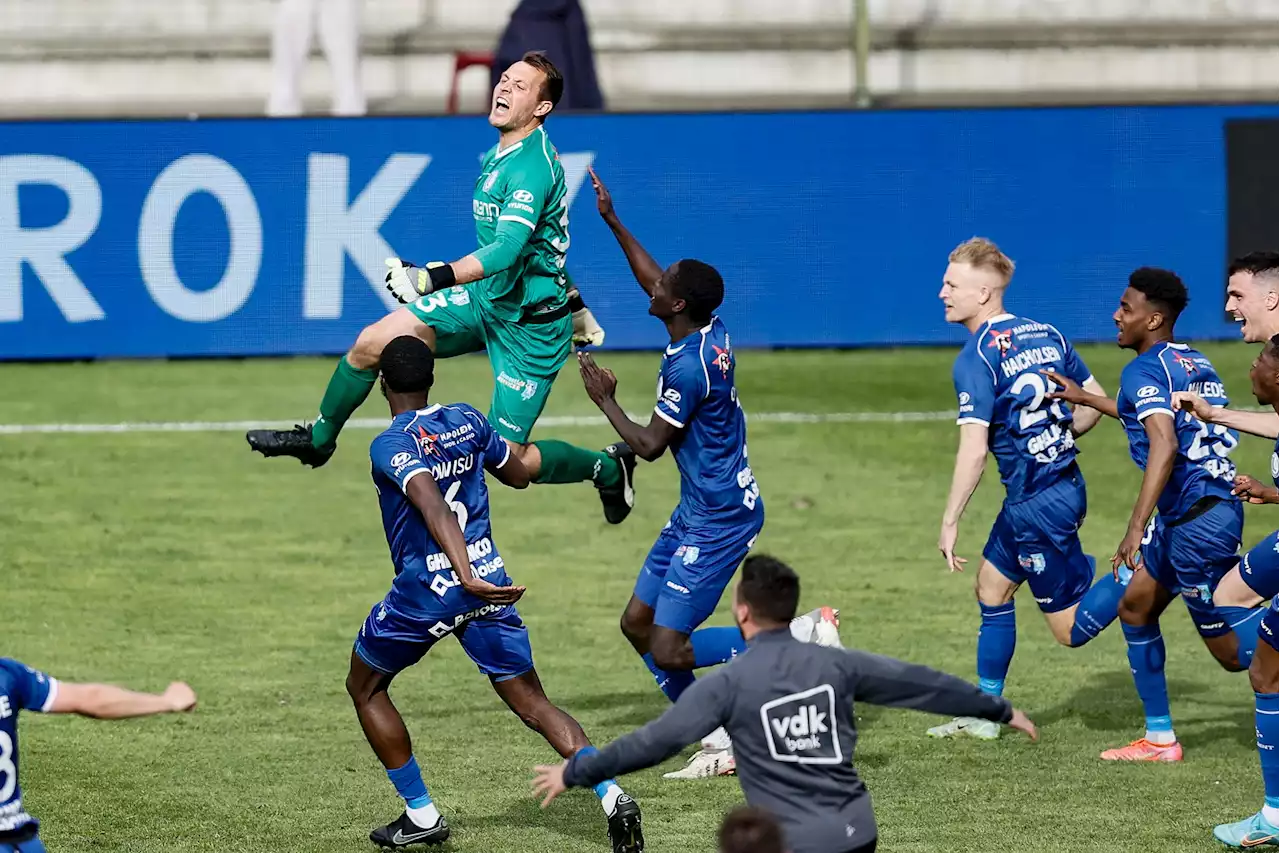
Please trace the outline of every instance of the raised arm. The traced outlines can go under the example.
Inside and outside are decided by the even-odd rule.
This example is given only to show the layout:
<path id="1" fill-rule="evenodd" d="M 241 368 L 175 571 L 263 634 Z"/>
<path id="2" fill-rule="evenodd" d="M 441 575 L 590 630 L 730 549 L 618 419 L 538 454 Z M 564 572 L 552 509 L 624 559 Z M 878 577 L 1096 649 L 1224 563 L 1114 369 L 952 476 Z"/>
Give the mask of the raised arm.
<path id="1" fill-rule="evenodd" d="M 611 230 L 626 256 L 634 276 L 641 287 L 647 294 L 652 295 L 655 284 L 664 272 L 655 260 L 621 222 L 614 209 L 611 195 L 594 170 L 589 170 L 593 188 L 596 193 L 599 213 Z"/>
<path id="2" fill-rule="evenodd" d="M 1077 437 L 1082 436 L 1091 430 L 1100 420 L 1104 413 L 1102 409 L 1091 406 L 1080 406 L 1073 409 L 1071 431 Z M 1109 399 L 1103 387 L 1092 375 L 1082 384 L 1082 390 L 1097 399 Z"/>
<path id="3" fill-rule="evenodd" d="M 588 394 L 601 410 L 619 435 L 637 456 L 647 461 L 653 461 L 660 458 L 677 434 L 681 424 L 673 418 L 664 415 L 656 407 L 647 426 L 640 425 L 631 420 L 616 401 L 615 396 L 617 381 L 611 370 L 599 367 L 589 353 L 579 352 L 578 357 L 582 377 Z"/>
<path id="4" fill-rule="evenodd" d="M 1215 424 L 1264 438 L 1274 439 L 1280 436 L 1280 419 L 1275 412 L 1258 412 L 1244 411 L 1213 405 L 1191 391 L 1180 391 L 1173 394 L 1174 407 L 1191 413 L 1204 422 Z"/>
<path id="5" fill-rule="evenodd" d="M 1007 699 L 983 693 L 978 687 L 961 679 L 925 666 L 911 664 L 892 658 L 856 650 L 847 650 L 844 663 L 851 682 L 854 701 L 890 707 L 907 708 L 951 716 L 974 717 L 1000 723 L 1012 723 L 1017 713 Z M 1035 738 L 1033 726 L 1028 733 Z"/>
<path id="6" fill-rule="evenodd" d="M 1083 406 L 1091 408 L 1102 414 L 1119 419 L 1117 402 L 1106 395 L 1101 385 L 1094 380 L 1083 387 L 1075 381 L 1052 370 L 1041 371 L 1062 390 L 1053 390 L 1048 394 L 1048 398 L 1064 401 L 1078 407 Z M 1073 420 L 1085 419 L 1085 414 L 1078 409 L 1073 414 Z M 1088 430 L 1077 427 L 1072 430 L 1077 435 L 1081 435 Z M 1088 424 L 1089 430 L 1098 421 L 1095 415 Z"/>

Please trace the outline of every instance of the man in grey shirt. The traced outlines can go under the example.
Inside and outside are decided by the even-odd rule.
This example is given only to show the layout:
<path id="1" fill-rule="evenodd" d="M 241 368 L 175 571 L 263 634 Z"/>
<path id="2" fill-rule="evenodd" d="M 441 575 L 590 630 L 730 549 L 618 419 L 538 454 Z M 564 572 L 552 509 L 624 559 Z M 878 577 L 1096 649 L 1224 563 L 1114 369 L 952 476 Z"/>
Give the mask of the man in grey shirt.
<path id="1" fill-rule="evenodd" d="M 912 708 L 944 715 L 976 717 L 1010 725 L 1037 740 L 1035 725 L 1005 699 L 984 694 L 974 685 L 935 670 L 864 652 L 822 647 L 795 641 L 788 628 L 799 604 L 799 578 L 788 566 L 769 556 L 756 556 L 745 560 L 734 598 L 735 618 L 750 647 L 732 662 L 695 682 L 663 716 L 600 750 L 585 749 L 561 765 L 535 767 L 534 791 L 544 795 L 543 807 L 569 787 L 587 787 L 606 779 L 658 764 L 716 728 L 724 725 L 734 743 L 737 771 L 747 802 L 773 813 L 783 826 L 791 853 L 872 853 L 877 834 L 869 793 L 851 763 L 856 737 L 853 705 L 855 700 L 883 706 Z"/>

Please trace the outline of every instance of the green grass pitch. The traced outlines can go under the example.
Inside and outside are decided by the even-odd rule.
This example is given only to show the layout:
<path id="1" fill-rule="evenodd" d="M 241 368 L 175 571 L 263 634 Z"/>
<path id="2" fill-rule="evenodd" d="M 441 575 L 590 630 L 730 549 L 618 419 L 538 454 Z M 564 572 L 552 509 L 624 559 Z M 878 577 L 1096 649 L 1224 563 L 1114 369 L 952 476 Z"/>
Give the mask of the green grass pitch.
<path id="1" fill-rule="evenodd" d="M 352 637 L 392 576 L 368 471 L 368 428 L 345 433 L 337 457 L 319 472 L 250 454 L 239 432 L 0 435 L 3 653 L 65 677 L 160 689 L 173 677 L 191 681 L 201 698 L 194 714 L 115 723 L 25 715 L 21 725 L 24 797 L 52 851 L 315 851 L 369 851 L 368 829 L 399 815 L 400 804 L 358 728 L 343 686 Z M 1183 765 L 1116 766 L 1099 761 L 1098 751 L 1140 736 L 1142 718 L 1117 628 L 1080 651 L 1057 647 L 1028 594 L 1019 596 L 1019 642 L 1007 694 L 1043 727 L 1039 745 L 1009 734 L 994 744 L 926 740 L 930 716 L 861 706 L 856 764 L 869 781 L 886 851 L 1213 851 L 1212 824 L 1253 813 L 1261 801 L 1249 680 L 1218 670 L 1177 603 L 1165 618 L 1173 714 L 1187 753 Z M 782 555 L 802 573 L 805 609 L 826 602 L 843 609 L 845 643 L 929 664 L 972 679 L 977 618 L 969 576 L 948 576 L 934 547 L 957 435 L 951 422 L 753 423 L 749 447 L 769 519 L 757 550 Z M 666 703 L 616 627 L 640 563 L 677 499 L 678 479 L 669 457 L 638 471 L 638 508 L 621 528 L 606 527 L 590 485 L 493 491 L 494 534 L 513 576 L 530 589 L 520 607 L 530 627 L 538 668 L 550 694 L 601 744 L 661 713 Z M 447 851 L 606 851 L 604 817 L 590 792 L 574 792 L 543 813 L 528 794 L 530 768 L 553 754 L 506 710 L 453 642 L 446 641 L 398 681 L 392 693 L 407 719 L 429 788 L 455 830 Z M 281 420 L 312 413 L 333 365 L 330 359 L 8 366 L 0 372 L 0 423 Z M 738 383 L 747 412 L 944 411 L 952 406 L 949 350 L 739 353 Z M 720 815 L 741 798 L 735 779 L 674 783 L 660 777 L 677 760 L 623 780 L 644 807 L 646 834 L 655 853 L 711 850 Z M 1117 423 L 1106 420 L 1081 442 L 1091 504 L 1084 544 L 1104 565 L 1119 541 L 1140 479 Z M 618 372 L 623 405 L 638 413 L 652 405 L 657 354 L 602 354 L 598 360 Z M 440 365 L 437 399 L 487 405 L 491 381 L 486 360 L 466 357 Z M 993 463 L 962 527 L 961 552 L 976 562 L 1001 496 Z M 1251 404 L 1246 375 L 1254 347 L 1207 345 L 1237 404 Z M 571 366 L 551 398 L 549 415 L 595 414 Z M 1106 345 L 1082 350 L 1101 381 L 1111 390 L 1128 355 Z M 601 447 L 614 437 L 603 425 L 542 429 L 541 434 Z M 1246 437 L 1234 457 L 1242 471 L 1267 472 L 1270 443 Z M 1246 546 L 1275 526 L 1275 512 L 1249 507 Z M 377 418 L 387 410 L 375 395 L 358 415 Z"/>

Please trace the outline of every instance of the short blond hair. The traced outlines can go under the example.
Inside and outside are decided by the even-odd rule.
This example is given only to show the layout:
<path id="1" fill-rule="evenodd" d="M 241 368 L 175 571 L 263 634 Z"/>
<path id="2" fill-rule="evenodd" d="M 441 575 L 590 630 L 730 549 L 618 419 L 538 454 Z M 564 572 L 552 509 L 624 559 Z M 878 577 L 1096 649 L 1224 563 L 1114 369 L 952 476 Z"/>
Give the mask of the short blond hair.
<path id="1" fill-rule="evenodd" d="M 1004 254 L 994 242 L 982 237 L 974 237 L 958 245 L 950 254 L 949 261 L 953 263 L 963 263 L 979 269 L 985 269 L 997 274 L 1004 284 L 1008 284 L 1014 275 L 1015 262 Z"/>

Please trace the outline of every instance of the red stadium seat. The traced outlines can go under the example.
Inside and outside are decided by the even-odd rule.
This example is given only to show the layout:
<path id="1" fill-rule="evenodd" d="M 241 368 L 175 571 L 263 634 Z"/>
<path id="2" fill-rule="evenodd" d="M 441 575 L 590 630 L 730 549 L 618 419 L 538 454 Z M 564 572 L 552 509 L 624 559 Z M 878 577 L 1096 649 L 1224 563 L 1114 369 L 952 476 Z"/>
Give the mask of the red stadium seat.
<path id="1" fill-rule="evenodd" d="M 447 113 L 452 114 L 458 113 L 459 81 L 461 73 L 468 68 L 475 66 L 481 66 L 491 69 L 494 61 L 494 53 L 487 51 L 460 51 L 455 54 L 455 63 L 450 92 L 447 104 Z"/>

